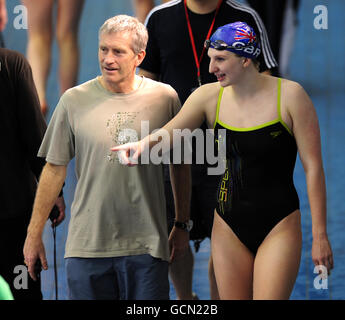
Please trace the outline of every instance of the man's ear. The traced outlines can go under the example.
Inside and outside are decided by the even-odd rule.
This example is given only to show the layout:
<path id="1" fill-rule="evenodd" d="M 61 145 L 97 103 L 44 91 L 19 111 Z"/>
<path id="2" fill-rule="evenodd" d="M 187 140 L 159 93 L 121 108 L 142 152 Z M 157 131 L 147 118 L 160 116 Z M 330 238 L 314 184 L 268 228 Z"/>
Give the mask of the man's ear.
<path id="1" fill-rule="evenodd" d="M 144 59 L 146 55 L 146 51 L 145 50 L 141 50 L 137 55 L 137 62 L 136 67 L 137 67 L 141 64 Z"/>

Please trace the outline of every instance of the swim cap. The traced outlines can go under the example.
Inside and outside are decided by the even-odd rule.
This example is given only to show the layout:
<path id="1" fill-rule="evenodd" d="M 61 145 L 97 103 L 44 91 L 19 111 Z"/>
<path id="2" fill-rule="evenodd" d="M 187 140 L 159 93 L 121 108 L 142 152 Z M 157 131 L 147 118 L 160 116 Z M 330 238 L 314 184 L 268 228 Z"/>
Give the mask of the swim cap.
<path id="1" fill-rule="evenodd" d="M 260 44 L 253 28 L 243 22 L 235 22 L 220 27 L 215 31 L 209 40 L 205 42 L 206 48 L 213 48 L 219 50 L 227 50 L 248 58 L 255 59 L 260 55 L 261 51 Z"/>

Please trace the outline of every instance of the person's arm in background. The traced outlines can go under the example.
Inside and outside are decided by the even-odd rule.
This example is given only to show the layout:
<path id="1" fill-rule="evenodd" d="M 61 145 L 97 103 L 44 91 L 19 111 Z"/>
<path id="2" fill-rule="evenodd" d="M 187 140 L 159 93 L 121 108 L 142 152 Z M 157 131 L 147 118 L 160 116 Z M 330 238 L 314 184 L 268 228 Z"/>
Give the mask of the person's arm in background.
<path id="1" fill-rule="evenodd" d="M 0 32 L 2 32 L 5 28 L 8 21 L 7 11 L 6 4 L 6 0 L 0 0 Z"/>
<path id="2" fill-rule="evenodd" d="M 175 208 L 175 221 L 184 222 L 188 222 L 190 218 L 190 210 L 191 188 L 191 168 L 189 164 L 170 164 L 169 168 L 170 172 L 171 187 L 173 192 Z M 189 246 L 189 232 L 178 228 L 174 226 L 169 236 L 169 243 L 171 256 L 170 257 L 170 262 L 186 253 Z"/>
<path id="3" fill-rule="evenodd" d="M 133 10 L 134 8 L 134 14 L 142 24 L 145 20 L 147 16 L 147 15 L 154 6 L 154 0 L 132 0 Z"/>
<path id="4" fill-rule="evenodd" d="M 37 156 L 38 151 L 44 136 L 47 126 L 40 108 L 40 104 L 35 85 L 33 80 L 31 68 L 24 56 L 19 60 L 16 73 L 18 76 L 17 86 L 16 90 L 21 93 L 17 98 L 17 106 L 18 110 L 16 110 L 18 122 L 21 134 L 21 148 L 25 153 L 27 155 L 31 171 L 34 173 L 37 181 L 39 180 L 43 167 L 46 163 L 44 159 Z M 65 217 L 65 203 L 61 191 L 56 203 L 60 213 L 56 221 L 55 225 L 57 225 L 63 221 Z"/>
<path id="5" fill-rule="evenodd" d="M 146 18 L 148 14 L 155 5 L 154 0 L 132 0 L 133 10 L 134 10 L 134 14 L 138 19 L 140 22 L 144 23 Z M 171 0 L 163 0 L 160 2 L 165 3 Z"/>

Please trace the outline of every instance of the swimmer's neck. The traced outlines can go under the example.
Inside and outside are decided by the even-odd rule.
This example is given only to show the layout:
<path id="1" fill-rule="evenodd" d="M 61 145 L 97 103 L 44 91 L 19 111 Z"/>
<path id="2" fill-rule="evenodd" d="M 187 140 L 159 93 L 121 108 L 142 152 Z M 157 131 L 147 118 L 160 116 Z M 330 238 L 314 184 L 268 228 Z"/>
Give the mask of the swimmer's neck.
<path id="1" fill-rule="evenodd" d="M 256 96 L 258 92 L 262 90 L 266 86 L 267 78 L 271 76 L 264 75 L 256 71 L 251 71 L 249 70 L 243 74 L 236 82 L 230 86 L 226 87 L 226 90 L 231 92 L 233 97 L 237 101 L 242 102 Z"/>
<path id="2" fill-rule="evenodd" d="M 210 13 L 216 9 L 219 0 L 187 0 L 187 7 L 193 12 L 197 14 L 206 14 Z"/>

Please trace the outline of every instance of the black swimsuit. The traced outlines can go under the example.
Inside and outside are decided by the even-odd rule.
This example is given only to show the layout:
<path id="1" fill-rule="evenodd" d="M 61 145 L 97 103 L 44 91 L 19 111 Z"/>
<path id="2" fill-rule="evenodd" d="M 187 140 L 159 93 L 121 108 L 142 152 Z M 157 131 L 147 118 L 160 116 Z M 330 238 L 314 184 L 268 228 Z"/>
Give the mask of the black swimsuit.
<path id="1" fill-rule="evenodd" d="M 274 226 L 291 213 L 299 208 L 299 199 L 293 183 L 293 174 L 297 153 L 296 142 L 290 130 L 281 118 L 280 101 L 281 79 L 278 79 L 278 100 L 277 104 L 278 118 L 262 125 L 250 128 L 236 128 L 223 123 L 218 118 L 223 88 L 220 90 L 217 107 L 215 126 L 215 142 L 220 149 L 225 142 L 226 150 L 226 168 L 219 185 L 216 210 L 218 214 L 229 226 L 245 246 L 255 255 L 260 245 Z M 226 141 L 219 129 L 226 129 Z"/>

